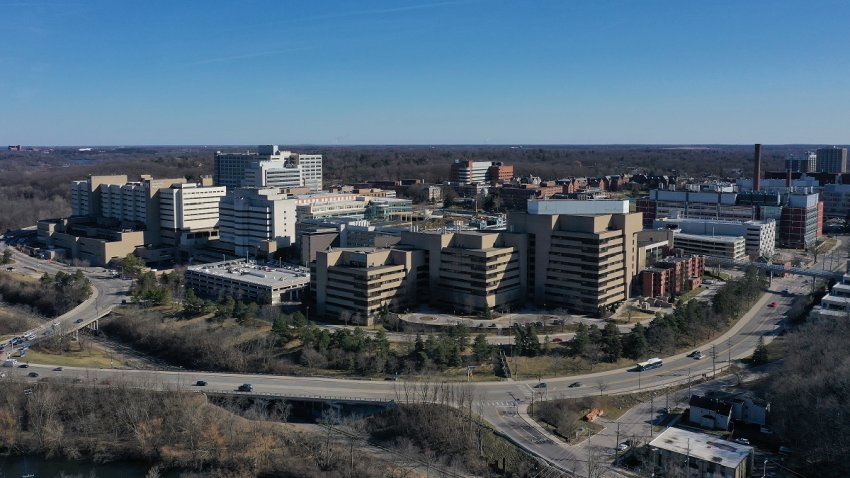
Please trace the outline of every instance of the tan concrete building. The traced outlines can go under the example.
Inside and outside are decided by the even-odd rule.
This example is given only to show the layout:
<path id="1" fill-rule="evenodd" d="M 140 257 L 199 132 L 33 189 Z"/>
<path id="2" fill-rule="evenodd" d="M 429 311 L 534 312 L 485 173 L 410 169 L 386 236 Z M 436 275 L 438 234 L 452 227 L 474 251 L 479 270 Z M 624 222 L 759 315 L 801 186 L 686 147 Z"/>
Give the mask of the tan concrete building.
<path id="1" fill-rule="evenodd" d="M 427 286 L 423 283 L 420 293 L 420 300 L 429 302 L 433 305 L 459 312 L 487 312 L 494 309 L 503 309 L 526 300 L 527 291 L 527 270 L 528 244 L 525 235 L 500 232 L 487 233 L 475 232 L 442 233 L 436 232 L 403 232 L 399 245 L 425 251 L 428 265 Z"/>
<path id="2" fill-rule="evenodd" d="M 416 303 L 418 276 L 426 271 L 425 251 L 364 248 L 346 248 L 318 252 L 314 269 L 311 275 L 311 289 L 315 295 L 318 316 L 350 321 L 362 325 L 371 325 L 384 308 L 391 310 L 400 310 Z"/>
<path id="3" fill-rule="evenodd" d="M 62 219 L 42 220 L 38 222 L 38 239 L 46 247 L 69 259 L 73 258 L 86 261 L 93 266 L 106 266 L 111 260 L 123 258 L 145 244 L 145 231 L 119 230 L 103 228 L 91 223 L 84 217 L 73 217 Z"/>
<path id="4" fill-rule="evenodd" d="M 638 272 L 637 233 L 642 230 L 642 213 L 614 213 L 592 214 L 585 204 L 587 211 L 581 214 L 518 213 L 509 216 L 509 231 L 528 234 L 528 282 L 529 292 L 535 303 L 545 306 L 559 306 L 578 313 L 596 314 L 629 298 L 633 279 Z M 599 205 L 605 209 L 611 209 L 607 201 Z M 594 201 L 576 201 L 586 203 Z"/>

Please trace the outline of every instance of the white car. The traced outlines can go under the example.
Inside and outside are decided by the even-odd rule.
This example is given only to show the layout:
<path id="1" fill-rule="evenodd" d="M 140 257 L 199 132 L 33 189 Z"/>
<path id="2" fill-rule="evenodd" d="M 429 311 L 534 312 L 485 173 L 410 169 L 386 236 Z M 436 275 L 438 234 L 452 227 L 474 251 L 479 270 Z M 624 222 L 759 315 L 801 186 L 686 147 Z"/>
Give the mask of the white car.
<path id="1" fill-rule="evenodd" d="M 628 448 L 629 450 L 629 444 L 626 442 L 622 442 L 624 443 L 620 443 L 617 447 L 617 451 L 626 451 Z"/>

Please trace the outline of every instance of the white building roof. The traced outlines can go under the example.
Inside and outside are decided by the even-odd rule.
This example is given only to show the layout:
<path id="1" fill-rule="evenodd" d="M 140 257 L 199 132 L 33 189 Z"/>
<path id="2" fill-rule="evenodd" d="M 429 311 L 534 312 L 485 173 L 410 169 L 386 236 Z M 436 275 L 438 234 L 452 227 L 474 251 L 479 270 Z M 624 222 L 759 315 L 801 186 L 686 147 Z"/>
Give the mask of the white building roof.
<path id="1" fill-rule="evenodd" d="M 546 215 L 554 215 L 558 214 L 569 215 L 610 214 L 624 214 L 629 213 L 629 200 L 599 200 L 595 199 L 589 200 L 555 199 L 544 199 L 542 200 L 529 200 L 527 204 L 527 211 L 529 214 Z"/>
<path id="2" fill-rule="evenodd" d="M 709 434 L 697 433 L 675 428 L 668 428 L 650 443 L 650 447 L 666 450 L 708 462 L 712 462 L 724 467 L 735 469 L 754 452 L 752 447 L 721 439 Z"/>

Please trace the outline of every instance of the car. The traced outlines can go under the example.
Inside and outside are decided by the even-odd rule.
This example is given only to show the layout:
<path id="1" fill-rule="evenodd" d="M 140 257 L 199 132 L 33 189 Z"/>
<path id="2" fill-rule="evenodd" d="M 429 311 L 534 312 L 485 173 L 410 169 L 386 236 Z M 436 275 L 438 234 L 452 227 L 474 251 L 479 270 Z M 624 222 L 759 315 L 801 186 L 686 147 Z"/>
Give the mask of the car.
<path id="1" fill-rule="evenodd" d="M 27 368 L 30 366 L 26 363 L 22 363 L 24 364 L 19 365 L 19 368 Z"/>
<path id="2" fill-rule="evenodd" d="M 53 371 L 58 372 L 59 372 L 63 371 L 63 367 L 59 366 L 53 369 Z"/>
<path id="3" fill-rule="evenodd" d="M 207 386 L 207 382 L 203 380 L 198 380 L 195 385 L 199 387 L 202 387 Z"/>
<path id="4" fill-rule="evenodd" d="M 552 339 L 551 342 L 555 343 L 559 343 L 563 342 L 563 339 L 560 337 L 556 337 Z"/>
<path id="5" fill-rule="evenodd" d="M 772 435 L 773 433 L 772 429 L 766 426 L 762 426 L 761 428 L 760 426 L 760 433 L 768 435 Z"/>
<path id="6" fill-rule="evenodd" d="M 745 445 L 750 445 L 750 441 L 748 439 L 744 438 L 738 438 L 734 440 L 737 443 Z"/>
<path id="7" fill-rule="evenodd" d="M 570 388 L 575 388 L 583 386 L 581 382 L 573 382 L 567 387 Z"/>
<path id="8" fill-rule="evenodd" d="M 534 388 L 540 389 L 541 388 L 547 388 L 547 383 L 543 382 L 541 382 L 539 383 L 534 385 Z"/>
<path id="9" fill-rule="evenodd" d="M 626 442 L 623 442 L 617 445 L 617 451 L 625 451 L 629 449 L 630 445 Z"/>
<path id="10" fill-rule="evenodd" d="M 36 372 L 29 372 L 28 376 L 34 378 L 36 378 L 40 375 Z"/>
<path id="11" fill-rule="evenodd" d="M 75 320 L 74 323 L 79 323 L 83 322 L 83 319 L 81 318 L 79 318 Z"/>
<path id="12" fill-rule="evenodd" d="M 768 303 L 768 307 L 774 308 L 777 307 L 778 303 L 774 301 L 769 304 Z"/>
<path id="13" fill-rule="evenodd" d="M 696 360 L 699 360 L 703 358 L 703 356 L 702 352 L 698 351 L 692 355 L 692 358 Z"/>
<path id="14" fill-rule="evenodd" d="M 243 384 L 238 387 L 238 391 L 245 392 L 252 392 L 253 388 L 252 384 L 246 383 L 244 384 Z"/>
<path id="15" fill-rule="evenodd" d="M 490 324 L 489 323 L 488 328 L 493 328 L 497 327 L 496 324 Z"/>
<path id="16" fill-rule="evenodd" d="M 790 290 L 786 288 L 782 290 L 782 295 L 786 296 L 790 295 Z"/>

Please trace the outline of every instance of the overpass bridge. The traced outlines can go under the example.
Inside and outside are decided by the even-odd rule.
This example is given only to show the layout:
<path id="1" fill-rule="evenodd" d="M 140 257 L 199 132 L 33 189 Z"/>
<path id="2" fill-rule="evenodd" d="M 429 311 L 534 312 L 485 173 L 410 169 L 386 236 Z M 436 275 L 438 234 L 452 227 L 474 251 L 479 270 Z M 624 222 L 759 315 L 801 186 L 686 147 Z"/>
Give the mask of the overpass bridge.
<path id="1" fill-rule="evenodd" d="M 743 268 L 754 267 L 761 269 L 774 274 L 789 274 L 829 280 L 839 280 L 843 277 L 844 273 L 825 269 L 820 270 L 816 269 L 809 269 L 801 267 L 787 267 L 780 265 L 769 263 L 754 261 L 736 260 L 724 258 L 706 256 L 706 265 L 719 265 L 729 267 Z"/>

